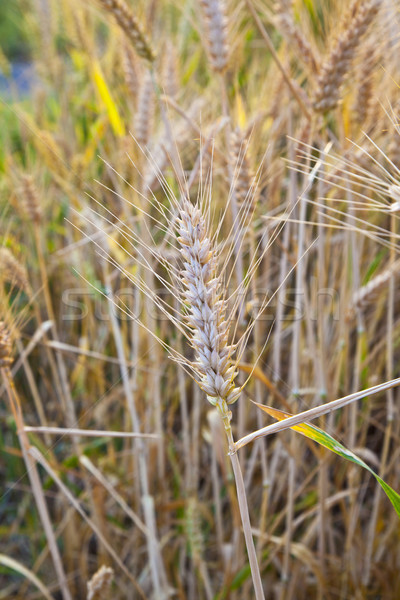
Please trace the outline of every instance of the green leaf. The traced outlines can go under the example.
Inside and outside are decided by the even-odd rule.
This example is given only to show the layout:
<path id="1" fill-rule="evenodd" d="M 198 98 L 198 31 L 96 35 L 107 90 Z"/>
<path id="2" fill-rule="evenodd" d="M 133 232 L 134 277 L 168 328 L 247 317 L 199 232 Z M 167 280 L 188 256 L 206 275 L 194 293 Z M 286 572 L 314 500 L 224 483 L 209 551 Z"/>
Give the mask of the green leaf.
<path id="1" fill-rule="evenodd" d="M 314 425 L 302 423 L 304 424 L 295 425 L 290 428 L 294 430 L 340 456 L 362 467 L 371 473 L 381 486 L 392 504 L 399 518 L 400 518 L 400 495 L 392 488 L 361 459 L 351 451 L 347 449 L 330 435 Z M 291 414 L 254 402 L 254 404 L 269 415 L 280 421 L 292 416 Z"/>

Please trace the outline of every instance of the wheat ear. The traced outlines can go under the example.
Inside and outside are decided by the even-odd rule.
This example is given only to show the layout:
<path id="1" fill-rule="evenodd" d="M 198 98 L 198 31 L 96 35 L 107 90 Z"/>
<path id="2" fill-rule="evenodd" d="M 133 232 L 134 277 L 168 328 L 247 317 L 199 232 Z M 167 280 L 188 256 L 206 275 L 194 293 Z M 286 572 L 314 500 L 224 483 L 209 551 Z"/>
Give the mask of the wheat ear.
<path id="1" fill-rule="evenodd" d="M 0 248 L 0 281 L 7 282 L 12 288 L 16 287 L 25 292 L 29 296 L 32 294 L 26 269 L 17 259 L 8 248 Z"/>
<path id="2" fill-rule="evenodd" d="M 0 322 L 0 368 L 9 367 L 12 363 L 12 345 L 10 333 L 6 327 L 4 322 Z"/>
<path id="3" fill-rule="evenodd" d="M 400 266 L 400 260 L 397 260 L 380 274 L 371 279 L 367 284 L 363 286 L 353 295 L 352 302 L 352 307 L 364 307 L 368 301 L 372 301 L 377 293 L 388 284 L 392 276 L 399 272 L 398 271 Z"/>
<path id="4" fill-rule="evenodd" d="M 114 572 L 112 568 L 102 565 L 91 578 L 87 585 L 87 600 L 104 600 L 110 597 L 109 594 L 111 586 L 112 581 L 114 576 Z"/>
<path id="5" fill-rule="evenodd" d="M 349 24 L 339 37 L 327 60 L 323 65 L 317 83 L 317 89 L 315 93 L 313 105 L 315 111 L 320 112 L 325 112 L 336 107 L 340 99 L 340 93 L 341 87 L 347 75 L 356 52 L 362 38 L 373 21 L 377 14 L 380 6 L 380 0 L 370 0 L 361 4 L 359 0 L 356 0 L 353 4 L 350 11 L 353 15 Z"/>
<path id="6" fill-rule="evenodd" d="M 142 78 L 138 98 L 134 129 L 137 142 L 143 147 L 147 145 L 150 139 L 153 122 L 154 112 L 154 86 L 151 74 L 147 69 Z"/>
<path id="7" fill-rule="evenodd" d="M 100 2 L 107 11 L 113 15 L 118 24 L 132 44 L 138 55 L 152 63 L 155 58 L 155 54 L 141 26 L 127 5 L 123 0 L 99 0 Z"/>
<path id="8" fill-rule="evenodd" d="M 226 69 L 228 62 L 227 27 L 227 21 L 225 5 L 223 0 L 200 0 L 203 15 L 206 28 L 206 33 L 207 47 L 211 65 L 216 72 L 222 72 Z"/>
<path id="9" fill-rule="evenodd" d="M 207 223 L 200 209 L 187 200 L 184 200 L 180 211 L 179 222 L 179 241 L 185 268 L 180 272 L 183 286 L 183 297 L 185 301 L 186 319 L 191 332 L 191 342 L 196 354 L 196 369 L 200 375 L 199 383 L 211 403 L 219 408 L 225 419 L 227 414 L 226 405 L 235 402 L 240 394 L 240 388 L 236 388 L 234 382 L 237 372 L 232 362 L 233 347 L 228 344 L 229 325 L 226 319 L 226 302 L 222 299 L 220 278 L 216 275 L 217 258 L 210 239 L 207 235 Z"/>
<path id="10" fill-rule="evenodd" d="M 278 27 L 285 39 L 293 46 L 299 57 L 303 62 L 306 65 L 315 73 L 318 69 L 318 64 L 311 46 L 299 27 L 296 24 L 293 18 L 292 11 L 292 0 L 279 0 L 276 4 L 275 9 Z"/>
<path id="11" fill-rule="evenodd" d="M 376 58 L 375 43 L 369 43 L 366 47 L 363 53 L 360 67 L 360 71 L 358 79 L 358 87 L 356 97 L 352 108 L 355 115 L 355 119 L 358 124 L 361 125 L 366 121 L 369 115 L 373 89 L 373 75 L 376 64 Z"/>
<path id="12" fill-rule="evenodd" d="M 231 132 L 230 140 L 231 144 L 230 154 L 232 178 L 232 190 L 235 196 L 239 208 L 243 213 L 245 220 L 252 215 L 255 208 L 256 201 L 255 186 L 255 178 L 250 165 L 248 153 L 248 140 L 238 127 Z"/>

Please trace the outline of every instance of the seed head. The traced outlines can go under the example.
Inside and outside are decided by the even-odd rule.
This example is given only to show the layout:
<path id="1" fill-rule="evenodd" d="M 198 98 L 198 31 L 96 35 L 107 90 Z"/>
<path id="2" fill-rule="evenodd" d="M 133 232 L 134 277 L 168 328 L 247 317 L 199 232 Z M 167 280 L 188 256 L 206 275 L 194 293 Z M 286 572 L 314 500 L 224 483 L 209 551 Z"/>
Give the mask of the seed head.
<path id="1" fill-rule="evenodd" d="M 137 54 L 150 62 L 153 62 L 155 58 L 154 52 L 141 26 L 124 0 L 100 0 L 100 1 L 104 8 L 113 15 L 119 26 L 124 32 L 126 36 L 130 41 Z"/>
<path id="2" fill-rule="evenodd" d="M 12 363 L 12 346 L 10 333 L 6 327 L 4 322 L 0 321 L 0 368 L 9 367 Z"/>
<path id="3" fill-rule="evenodd" d="M 185 199 L 181 206 L 178 223 L 180 251 L 185 265 L 181 271 L 182 297 L 184 301 L 185 317 L 191 333 L 190 340 L 196 354 L 195 370 L 199 373 L 199 383 L 213 405 L 220 399 L 229 404 L 235 402 L 240 394 L 240 388 L 236 388 L 234 382 L 237 372 L 232 361 L 233 346 L 228 345 L 229 325 L 226 319 L 226 302 L 221 291 L 221 280 L 217 273 L 217 257 L 213 242 L 208 235 L 208 228 L 206 220 L 200 208 Z"/>

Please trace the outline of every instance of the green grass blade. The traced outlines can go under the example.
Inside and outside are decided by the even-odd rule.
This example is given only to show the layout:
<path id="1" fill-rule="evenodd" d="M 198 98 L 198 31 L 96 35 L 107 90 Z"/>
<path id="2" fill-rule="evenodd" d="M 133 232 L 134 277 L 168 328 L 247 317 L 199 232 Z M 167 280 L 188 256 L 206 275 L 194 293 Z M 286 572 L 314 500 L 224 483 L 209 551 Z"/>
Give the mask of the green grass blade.
<path id="1" fill-rule="evenodd" d="M 351 451 L 346 448 L 339 442 L 330 435 L 314 425 L 303 423 L 290 428 L 294 430 L 340 456 L 362 467 L 371 473 L 381 486 L 392 504 L 399 518 L 400 518 L 400 495 L 390 486 L 370 467 L 360 458 Z M 292 416 L 291 414 L 263 405 L 255 403 L 258 407 L 271 416 L 280 421 Z"/>

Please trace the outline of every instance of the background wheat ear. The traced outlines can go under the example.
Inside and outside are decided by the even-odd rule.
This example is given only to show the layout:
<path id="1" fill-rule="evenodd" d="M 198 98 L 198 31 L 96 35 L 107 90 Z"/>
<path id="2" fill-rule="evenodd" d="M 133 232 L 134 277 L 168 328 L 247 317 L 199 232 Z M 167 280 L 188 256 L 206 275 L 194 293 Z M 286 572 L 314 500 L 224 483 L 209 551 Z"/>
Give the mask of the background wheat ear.
<path id="1" fill-rule="evenodd" d="M 206 43 L 211 66 L 216 72 L 221 73 L 228 67 L 228 50 L 227 27 L 227 22 L 226 9 L 224 0 L 200 0 L 201 10 L 204 20 Z"/>
<path id="2" fill-rule="evenodd" d="M 328 57 L 322 65 L 317 81 L 317 86 L 313 101 L 314 110 L 318 112 L 324 112 L 334 109 L 337 105 L 340 99 L 340 94 L 342 85 L 350 70 L 351 65 L 362 39 L 378 14 L 382 0 L 369 0 L 362 2 L 355 0 L 351 6 L 349 12 L 351 16 L 347 22 L 343 22 L 341 26 L 342 30 L 337 39 Z"/>
<path id="3" fill-rule="evenodd" d="M 114 572 L 112 568 L 102 565 L 87 584 L 87 600 L 107 600 L 111 598 L 111 587 L 112 581 L 114 577 Z"/>
<path id="4" fill-rule="evenodd" d="M 12 345 L 11 336 L 4 322 L 2 320 L 0 323 L 0 368 L 9 367 L 12 363 Z"/>
<path id="5" fill-rule="evenodd" d="M 32 294 L 28 278 L 27 270 L 8 248 L 0 248 L 0 281 L 8 283 L 11 288 L 16 287 L 26 292 L 29 297 Z"/>
<path id="6" fill-rule="evenodd" d="M 151 63 L 155 60 L 155 53 L 148 40 L 139 22 L 136 18 L 133 13 L 124 0 L 99 0 L 100 4 L 113 15 L 116 21 L 125 34 L 128 39 L 139 56 L 145 59 Z"/>

